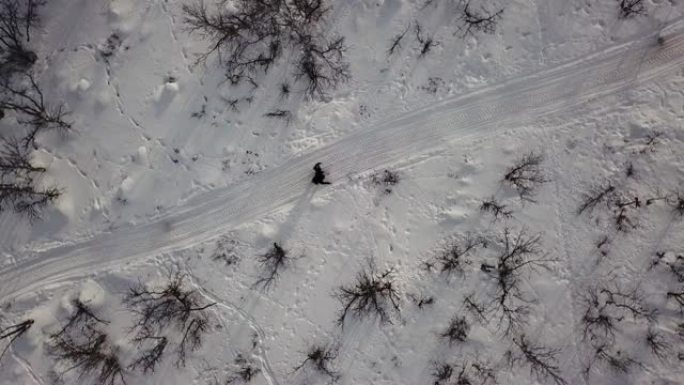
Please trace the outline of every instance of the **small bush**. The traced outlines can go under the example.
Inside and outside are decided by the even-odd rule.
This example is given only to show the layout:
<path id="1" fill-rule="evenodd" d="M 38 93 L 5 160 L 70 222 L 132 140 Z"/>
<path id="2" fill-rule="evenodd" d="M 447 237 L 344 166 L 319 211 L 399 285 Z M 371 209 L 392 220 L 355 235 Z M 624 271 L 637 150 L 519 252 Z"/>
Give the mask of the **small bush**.
<path id="1" fill-rule="evenodd" d="M 568 383 L 561 377 L 556 357 L 560 351 L 556 349 L 550 349 L 543 346 L 536 346 L 531 343 L 524 334 L 513 339 L 514 345 L 518 348 L 520 353 L 516 354 L 509 352 L 508 356 L 511 367 L 520 364 L 525 364 L 529 366 L 530 372 L 533 375 L 540 381 L 552 381 L 557 385 L 564 385 Z"/>
<path id="2" fill-rule="evenodd" d="M 463 37 L 465 37 L 471 34 L 475 31 L 489 34 L 493 34 L 496 30 L 497 24 L 501 19 L 503 12 L 503 8 L 493 13 L 489 13 L 485 11 L 476 12 L 470 6 L 470 0 L 465 2 L 460 19 L 460 21 L 465 25 L 460 29 L 464 30 Z"/>
<path id="3" fill-rule="evenodd" d="M 337 358 L 338 352 L 337 348 L 335 347 L 319 345 L 312 345 L 309 349 L 303 362 L 294 369 L 295 373 L 306 366 L 309 366 L 318 372 L 329 377 L 332 381 L 336 381 L 340 378 L 340 374 L 331 368 L 332 362 Z"/>
<path id="4" fill-rule="evenodd" d="M 388 310 L 393 309 L 399 312 L 399 296 L 393 280 L 394 269 L 388 269 L 381 273 L 376 273 L 373 262 L 368 269 L 357 274 L 355 283 L 349 286 L 343 286 L 338 289 L 337 297 L 341 301 L 343 308 L 338 319 L 338 324 L 343 327 L 347 316 L 350 314 L 358 318 L 363 318 L 374 315 L 379 317 L 382 322 L 390 322 Z"/>
<path id="5" fill-rule="evenodd" d="M 642 0 L 616 0 L 620 2 L 619 3 L 620 13 L 619 14 L 620 18 L 624 19 L 629 18 L 640 15 L 644 15 L 646 12 L 645 7 Z"/>
<path id="6" fill-rule="evenodd" d="M 454 316 L 451 320 L 448 326 L 439 336 L 447 340 L 448 340 L 449 344 L 452 344 L 456 342 L 465 342 L 467 338 L 468 334 L 470 330 L 470 326 L 465 318 L 465 317 Z"/>
<path id="7" fill-rule="evenodd" d="M 277 243 L 274 242 L 271 248 L 265 253 L 258 258 L 258 261 L 264 270 L 261 277 L 256 281 L 255 286 L 260 286 L 265 289 L 270 288 L 277 280 L 282 270 L 291 262 L 292 258 L 289 254 L 289 252 L 283 248 Z"/>
<path id="8" fill-rule="evenodd" d="M 518 160 L 515 165 L 508 169 L 502 181 L 512 186 L 517 191 L 519 196 L 522 201 L 535 202 L 532 198 L 536 192 L 537 188 L 542 184 L 549 181 L 544 176 L 541 168 L 541 164 L 544 159 L 544 155 L 530 152 Z"/>
<path id="9" fill-rule="evenodd" d="M 124 304 L 138 316 L 133 329 L 136 333 L 135 340 L 138 344 L 154 345 L 142 350 L 142 356 L 148 356 L 148 358 L 143 358 L 140 365 L 145 369 L 145 363 L 155 356 L 158 361 L 167 345 L 166 341 L 162 335 L 174 328 L 182 335 L 176 349 L 176 365 L 180 367 L 185 365 L 187 351 L 194 351 L 200 348 L 203 342 L 203 337 L 209 330 L 209 320 L 206 310 L 216 304 L 214 303 L 205 304 L 197 291 L 185 288 L 183 275 L 177 273 L 170 277 L 168 282 L 160 288 L 154 289 L 140 283 L 130 289 L 124 300 Z"/>

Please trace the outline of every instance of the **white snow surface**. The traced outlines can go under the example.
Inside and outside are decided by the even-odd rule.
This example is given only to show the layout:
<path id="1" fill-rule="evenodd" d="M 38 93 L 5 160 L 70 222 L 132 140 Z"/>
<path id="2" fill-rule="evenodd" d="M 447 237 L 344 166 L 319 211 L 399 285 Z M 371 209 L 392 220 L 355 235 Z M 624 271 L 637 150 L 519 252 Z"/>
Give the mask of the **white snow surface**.
<path id="1" fill-rule="evenodd" d="M 183 271 L 189 284 L 211 303 L 211 329 L 201 349 L 191 353 L 182 368 L 169 356 L 154 373 L 127 372 L 126 384 L 222 384 L 231 374 L 237 354 L 250 358 L 260 370 L 251 384 L 325 384 L 328 379 L 313 372 L 294 371 L 311 343 L 337 341 L 340 351 L 334 366 L 341 374 L 338 384 L 431 384 L 434 361 L 465 362 L 476 356 L 497 369 L 499 384 L 546 384 L 522 365 L 508 366 L 503 356 L 513 343 L 495 325 L 474 323 L 466 343 L 451 345 L 438 338 L 454 314 L 464 314 L 463 297 L 491 290 L 492 278 L 479 268 L 491 255 L 484 252 L 462 275 L 449 277 L 420 269 L 451 236 L 468 233 L 497 238 L 507 229 L 541 235 L 551 268 L 525 273 L 525 290 L 531 309 L 524 331 L 533 341 L 558 350 L 558 369 L 568 384 L 684 384 L 684 370 L 676 352 L 682 352 L 681 311 L 664 293 L 682 288 L 663 267 L 649 268 L 657 251 L 672 259 L 684 249 L 684 220 L 661 201 L 639 210 L 633 230 L 617 231 L 608 210 L 577 216 L 584 194 L 611 181 L 628 194 L 644 199 L 684 189 L 684 4 L 679 0 L 648 0 L 649 15 L 620 21 L 615 1 L 517 0 L 493 2 L 506 9 L 495 33 L 461 37 L 449 2 L 436 0 L 429 6 L 418 0 L 330 0 L 329 31 L 346 37 L 352 79 L 323 100 L 309 100 L 296 90 L 285 100 L 277 92 L 292 70 L 283 59 L 260 80 L 251 103 L 232 111 L 225 100 L 246 95 L 228 84 L 216 57 L 199 66 L 194 59 L 208 45 L 183 28 L 182 0 L 50 0 L 43 10 L 43 24 L 35 39 L 40 60 L 36 65 L 48 97 L 67 103 L 75 130 L 67 136 L 49 133 L 41 136 L 34 160 L 49 169 L 40 184 L 60 186 L 63 196 L 33 224 L 10 212 L 0 213 L 0 293 L 3 309 L 0 321 L 33 318 L 37 323 L 9 349 L 0 364 L 0 384 L 91 384 L 93 379 L 65 371 L 50 356 L 46 342 L 64 321 L 76 297 L 110 322 L 106 329 L 123 363 L 136 354 L 130 328 L 133 319 L 121 298 L 134 283 L 162 284 L 172 272 Z M 654 321 L 625 319 L 619 343 L 639 364 L 626 374 L 599 367 L 587 377 L 581 372 L 591 355 L 581 332 L 585 290 L 601 282 L 640 289 L 648 307 L 659 310 Z M 352 318 L 340 329 L 337 287 L 350 284 L 371 259 L 381 269 L 393 267 L 402 303 L 389 322 Z M 530 150 L 544 154 L 544 182 L 533 202 L 521 203 L 514 190 L 500 182 L 505 170 Z M 298 257 L 285 269 L 271 291 L 253 287 L 261 271 L 256 259 L 276 241 Z M 424 58 L 411 30 L 394 56 L 386 55 L 391 38 L 416 21 L 440 43 Z M 658 360 L 642 342 L 648 328 L 656 328 L 672 341 L 672 355 Z M 514 209 L 514 217 L 495 221 L 479 205 L 492 196 Z M 401 179 L 388 195 L 370 181 L 374 172 L 395 170 Z M 310 183 L 312 165 L 322 161 L 332 186 L 315 186 Z M 230 265 L 212 257 L 227 244 L 240 261 Z M 262 116 L 275 108 L 293 112 L 290 124 Z M 420 310 L 410 299 L 415 295 L 434 296 L 435 304 Z M 608 255 L 602 259 L 595 244 L 604 234 L 610 238 Z M 652 148 L 646 144 L 653 131 L 662 134 Z M 625 165 L 633 164 L 635 177 L 624 176 Z"/>

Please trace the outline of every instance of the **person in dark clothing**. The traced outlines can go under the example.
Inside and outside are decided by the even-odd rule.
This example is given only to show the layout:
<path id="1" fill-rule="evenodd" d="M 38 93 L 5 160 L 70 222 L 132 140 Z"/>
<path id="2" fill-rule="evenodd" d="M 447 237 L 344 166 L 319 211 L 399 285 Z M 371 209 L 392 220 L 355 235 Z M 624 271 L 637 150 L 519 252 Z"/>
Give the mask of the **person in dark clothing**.
<path id="1" fill-rule="evenodd" d="M 327 185 L 331 183 L 326 181 L 325 180 L 325 173 L 322 169 L 321 166 L 321 162 L 319 162 L 314 165 L 313 169 L 315 173 L 311 183 L 315 184 L 320 185 L 318 184 Z"/>

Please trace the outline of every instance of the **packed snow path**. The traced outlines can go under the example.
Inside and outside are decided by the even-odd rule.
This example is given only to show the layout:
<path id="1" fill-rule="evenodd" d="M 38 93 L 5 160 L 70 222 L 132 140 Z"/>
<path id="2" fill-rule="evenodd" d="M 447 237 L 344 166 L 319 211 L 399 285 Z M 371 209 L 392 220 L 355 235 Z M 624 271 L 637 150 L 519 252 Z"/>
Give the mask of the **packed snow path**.
<path id="1" fill-rule="evenodd" d="M 510 128 L 530 123 L 544 116 L 583 105 L 591 109 L 593 100 L 681 70 L 684 66 L 684 22 L 678 20 L 663 29 L 664 41 L 658 43 L 659 32 L 526 76 L 514 79 L 461 96 L 454 97 L 353 134 L 337 142 L 303 156 L 291 160 L 279 167 L 267 170 L 242 183 L 198 196 L 155 222 L 118 228 L 79 243 L 32 250 L 33 255 L 0 272 L 0 298 L 5 300 L 57 283 L 91 274 L 106 267 L 154 254 L 185 248 L 221 235 L 232 228 L 294 202 L 310 185 L 312 164 L 319 162 L 328 165 L 330 182 L 344 180 L 350 175 L 358 174 L 407 159 L 456 139 L 485 137 L 494 134 L 498 128 Z"/>

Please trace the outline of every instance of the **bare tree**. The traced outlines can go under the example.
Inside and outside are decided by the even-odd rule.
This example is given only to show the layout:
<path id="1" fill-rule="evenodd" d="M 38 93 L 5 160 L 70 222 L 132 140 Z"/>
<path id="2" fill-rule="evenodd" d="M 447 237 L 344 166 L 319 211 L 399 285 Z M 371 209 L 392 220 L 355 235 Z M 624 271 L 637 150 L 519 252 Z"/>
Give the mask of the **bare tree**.
<path id="1" fill-rule="evenodd" d="M 541 234 L 529 236 L 524 229 L 516 235 L 512 235 L 509 229 L 505 229 L 503 236 L 499 241 L 503 247 L 498 257 L 497 265 L 494 271 L 497 282 L 497 290 L 493 302 L 493 310 L 499 313 L 499 323 L 506 335 L 520 327 L 529 309 L 525 305 L 528 301 L 524 296 L 521 286 L 522 280 L 522 275 L 526 269 L 543 268 L 548 268 L 548 264 L 555 261 L 546 257 L 541 251 Z"/>
<path id="2" fill-rule="evenodd" d="M 525 364 L 529 366 L 530 372 L 533 375 L 540 381 L 550 380 L 559 385 L 564 385 L 568 383 L 561 376 L 556 357 L 560 351 L 557 349 L 552 349 L 541 346 L 534 346 L 528 339 L 524 333 L 518 337 L 513 338 L 513 343 L 519 350 L 520 354 L 516 354 L 509 352 L 508 356 L 510 365 Z"/>
<path id="3" fill-rule="evenodd" d="M 631 358 L 623 351 L 619 349 L 614 349 L 611 344 L 604 342 L 594 347 L 594 354 L 585 368 L 584 371 L 585 376 L 588 377 L 597 360 L 598 361 L 606 365 L 613 371 L 621 373 L 627 373 L 638 362 Z"/>
<path id="4" fill-rule="evenodd" d="M 12 73 L 25 71 L 33 65 L 37 59 L 36 54 L 27 47 L 30 40 L 30 32 L 32 28 L 36 27 L 39 21 L 38 8 L 44 4 L 45 0 L 0 0 L 0 77 L 6 80 Z"/>
<path id="5" fill-rule="evenodd" d="M 455 342 L 465 342 L 468 334 L 470 330 L 470 326 L 467 321 L 465 317 L 455 316 L 450 320 L 449 325 L 444 331 L 440 333 L 440 337 L 448 340 L 449 344 L 453 344 Z"/>
<path id="6" fill-rule="evenodd" d="M 532 198 L 536 192 L 536 189 L 542 184 L 548 182 L 544 175 L 540 166 L 544 159 L 544 155 L 530 152 L 518 160 L 512 167 L 508 169 L 504 176 L 503 181 L 513 186 L 518 193 L 521 200 L 525 201 L 534 202 Z"/>
<path id="7" fill-rule="evenodd" d="M 381 273 L 376 273 L 374 264 L 371 262 L 368 270 L 361 271 L 357 274 L 356 281 L 353 285 L 339 287 L 337 297 L 342 302 L 343 308 L 338 319 L 338 324 L 343 327 L 348 314 L 351 314 L 358 318 L 362 318 L 374 315 L 378 316 L 382 322 L 390 322 L 388 312 L 388 308 L 392 308 L 399 312 L 399 296 L 392 277 L 394 269 L 390 268 Z"/>
<path id="8" fill-rule="evenodd" d="M 116 354 L 116 350 L 109 342 L 106 334 L 96 329 L 85 329 L 77 336 L 72 333 L 62 333 L 53 337 L 50 352 L 58 361 L 69 365 L 69 367 L 63 374 L 72 370 L 77 370 L 80 378 L 89 375 L 94 375 L 96 384 L 113 385 L 120 383 L 127 384 L 124 377 L 125 370 Z"/>
<path id="9" fill-rule="evenodd" d="M 289 252 L 282 247 L 278 243 L 274 242 L 271 248 L 265 253 L 258 257 L 258 261 L 263 269 L 262 276 L 256 281 L 255 286 L 260 286 L 264 289 L 270 288 L 277 280 L 282 270 L 290 264 L 293 258 L 290 256 Z"/>
<path id="10" fill-rule="evenodd" d="M 496 31 L 496 27 L 501 18 L 503 13 L 503 8 L 493 13 L 489 13 L 485 11 L 477 12 L 479 11 L 473 11 L 470 5 L 470 0 L 465 2 L 460 19 L 464 24 L 463 38 L 467 36 L 475 31 L 492 34 Z"/>
<path id="11" fill-rule="evenodd" d="M 585 312 L 582 318 L 584 338 L 593 341 L 606 341 L 610 343 L 614 342 L 615 336 L 618 326 L 624 319 L 627 315 L 631 315 L 634 319 L 641 318 L 648 320 L 653 320 L 654 312 L 643 305 L 643 301 L 641 293 L 636 289 L 630 291 L 626 291 L 616 286 L 611 288 L 604 286 L 593 288 L 589 288 L 586 293 L 584 298 L 585 308 Z"/>
<path id="12" fill-rule="evenodd" d="M 620 2 L 619 3 L 620 13 L 619 14 L 620 18 L 624 19 L 632 17 L 639 15 L 642 15 L 646 13 L 645 7 L 642 0 L 616 0 Z"/>
<path id="13" fill-rule="evenodd" d="M 483 201 L 480 207 L 480 211 L 491 213 L 494 217 L 495 221 L 501 218 L 511 218 L 513 213 L 512 210 L 507 209 L 507 205 L 500 203 L 493 197 L 488 200 Z"/>
<path id="14" fill-rule="evenodd" d="M 432 47 L 439 45 L 439 43 L 435 41 L 432 36 L 424 36 L 420 24 L 415 23 L 415 33 L 417 41 L 421 44 L 421 47 L 419 57 L 423 57 L 429 53 Z"/>
<path id="15" fill-rule="evenodd" d="M 650 327 L 647 332 L 645 339 L 653 355 L 662 360 L 671 352 L 671 344 L 667 340 L 663 333 L 659 331 L 652 327 Z"/>
<path id="16" fill-rule="evenodd" d="M 35 178 L 47 170 L 42 167 L 34 166 L 31 162 L 28 150 L 12 138 L 7 139 L 1 139 L 2 143 L 0 150 L 0 210 L 11 208 L 16 212 L 26 215 L 31 220 L 39 218 L 41 209 L 59 197 L 60 193 L 58 189 L 54 187 L 43 189 L 38 188 L 35 183 Z"/>
<path id="17" fill-rule="evenodd" d="M 349 79 L 348 66 L 344 59 L 345 46 L 343 37 L 334 37 L 327 39 L 324 35 L 325 17 L 330 8 L 323 0 L 301 0 L 293 1 L 271 0 L 236 0 L 231 10 L 221 6 L 214 12 L 209 11 L 204 2 L 202 0 L 192 5 L 184 5 L 185 21 L 190 31 L 199 33 L 210 40 L 212 44 L 208 52 L 199 58 L 203 61 L 216 52 L 222 64 L 226 67 L 228 79 L 235 85 L 245 79 L 255 84 L 255 76 L 260 72 L 266 73 L 287 48 L 294 54 L 293 64 L 296 68 L 295 77 L 306 81 L 306 92 L 311 96 L 319 96 Z"/>
<path id="18" fill-rule="evenodd" d="M 611 184 L 606 185 L 608 186 L 598 188 L 594 191 L 586 195 L 583 201 L 577 211 L 577 214 L 580 215 L 586 212 L 590 212 L 600 203 L 606 201 L 612 201 L 613 196 L 615 192 L 615 187 Z"/>
<path id="19" fill-rule="evenodd" d="M 340 378 L 340 374 L 331 368 L 332 361 L 336 359 L 338 355 L 338 351 L 337 347 L 322 345 L 312 345 L 309 349 L 303 362 L 293 369 L 296 372 L 308 365 L 318 372 L 329 377 L 332 381 L 336 381 Z"/>
<path id="20" fill-rule="evenodd" d="M 403 32 L 394 36 L 390 47 L 387 52 L 387 55 L 390 56 L 395 52 L 395 50 L 401 47 L 401 42 L 409 30 L 410 28 L 410 23 Z"/>
<path id="21" fill-rule="evenodd" d="M 194 351 L 200 348 L 203 342 L 202 338 L 209 330 L 209 319 L 206 310 L 216 303 L 203 303 L 202 298 L 197 291 L 185 288 L 183 274 L 175 273 L 164 286 L 158 289 L 153 289 L 141 283 L 131 288 L 124 299 L 124 304 L 138 316 L 133 328 L 136 332 L 136 342 L 154 342 L 154 347 L 143 351 L 143 356 L 150 354 L 158 360 L 166 347 L 166 342 L 161 338 L 163 334 L 172 328 L 180 332 L 181 337 L 176 350 L 176 365 L 180 367 L 185 365 L 187 351 Z M 143 358 L 139 367 L 145 368 L 144 362 L 150 360 Z M 154 370 L 152 366 L 149 370 Z"/>
<path id="22" fill-rule="evenodd" d="M 23 321 L 16 324 L 11 325 L 4 327 L 0 327 L 0 340 L 6 341 L 6 345 L 0 354 L 0 361 L 4 355 L 9 348 L 16 340 L 27 332 L 34 323 L 34 319 L 28 319 Z"/>
<path id="23" fill-rule="evenodd" d="M 399 183 L 400 179 L 399 173 L 385 169 L 384 171 L 373 174 L 372 179 L 373 184 L 384 187 L 384 192 L 389 195 L 392 191 L 393 186 Z"/>
<path id="24" fill-rule="evenodd" d="M 43 92 L 37 83 L 33 74 L 29 72 L 23 75 L 25 79 L 17 86 L 8 81 L 0 82 L 0 94 L 4 94 L 0 101 L 0 109 L 14 111 L 18 114 L 19 122 L 30 127 L 29 131 L 23 140 L 24 147 L 28 148 L 35 145 L 36 136 L 41 132 L 54 129 L 64 132 L 68 131 L 72 128 L 72 124 L 66 120 L 69 113 L 62 102 L 54 106 L 47 103 Z"/>
<path id="25" fill-rule="evenodd" d="M 464 266 L 469 265 L 472 261 L 467 259 L 473 252 L 479 248 L 484 248 L 487 244 L 485 238 L 472 236 L 469 232 L 464 237 L 457 237 L 449 241 L 445 246 L 438 254 L 435 259 L 435 263 L 439 266 L 440 271 L 448 276 L 454 273 L 462 274 L 464 271 Z"/>

